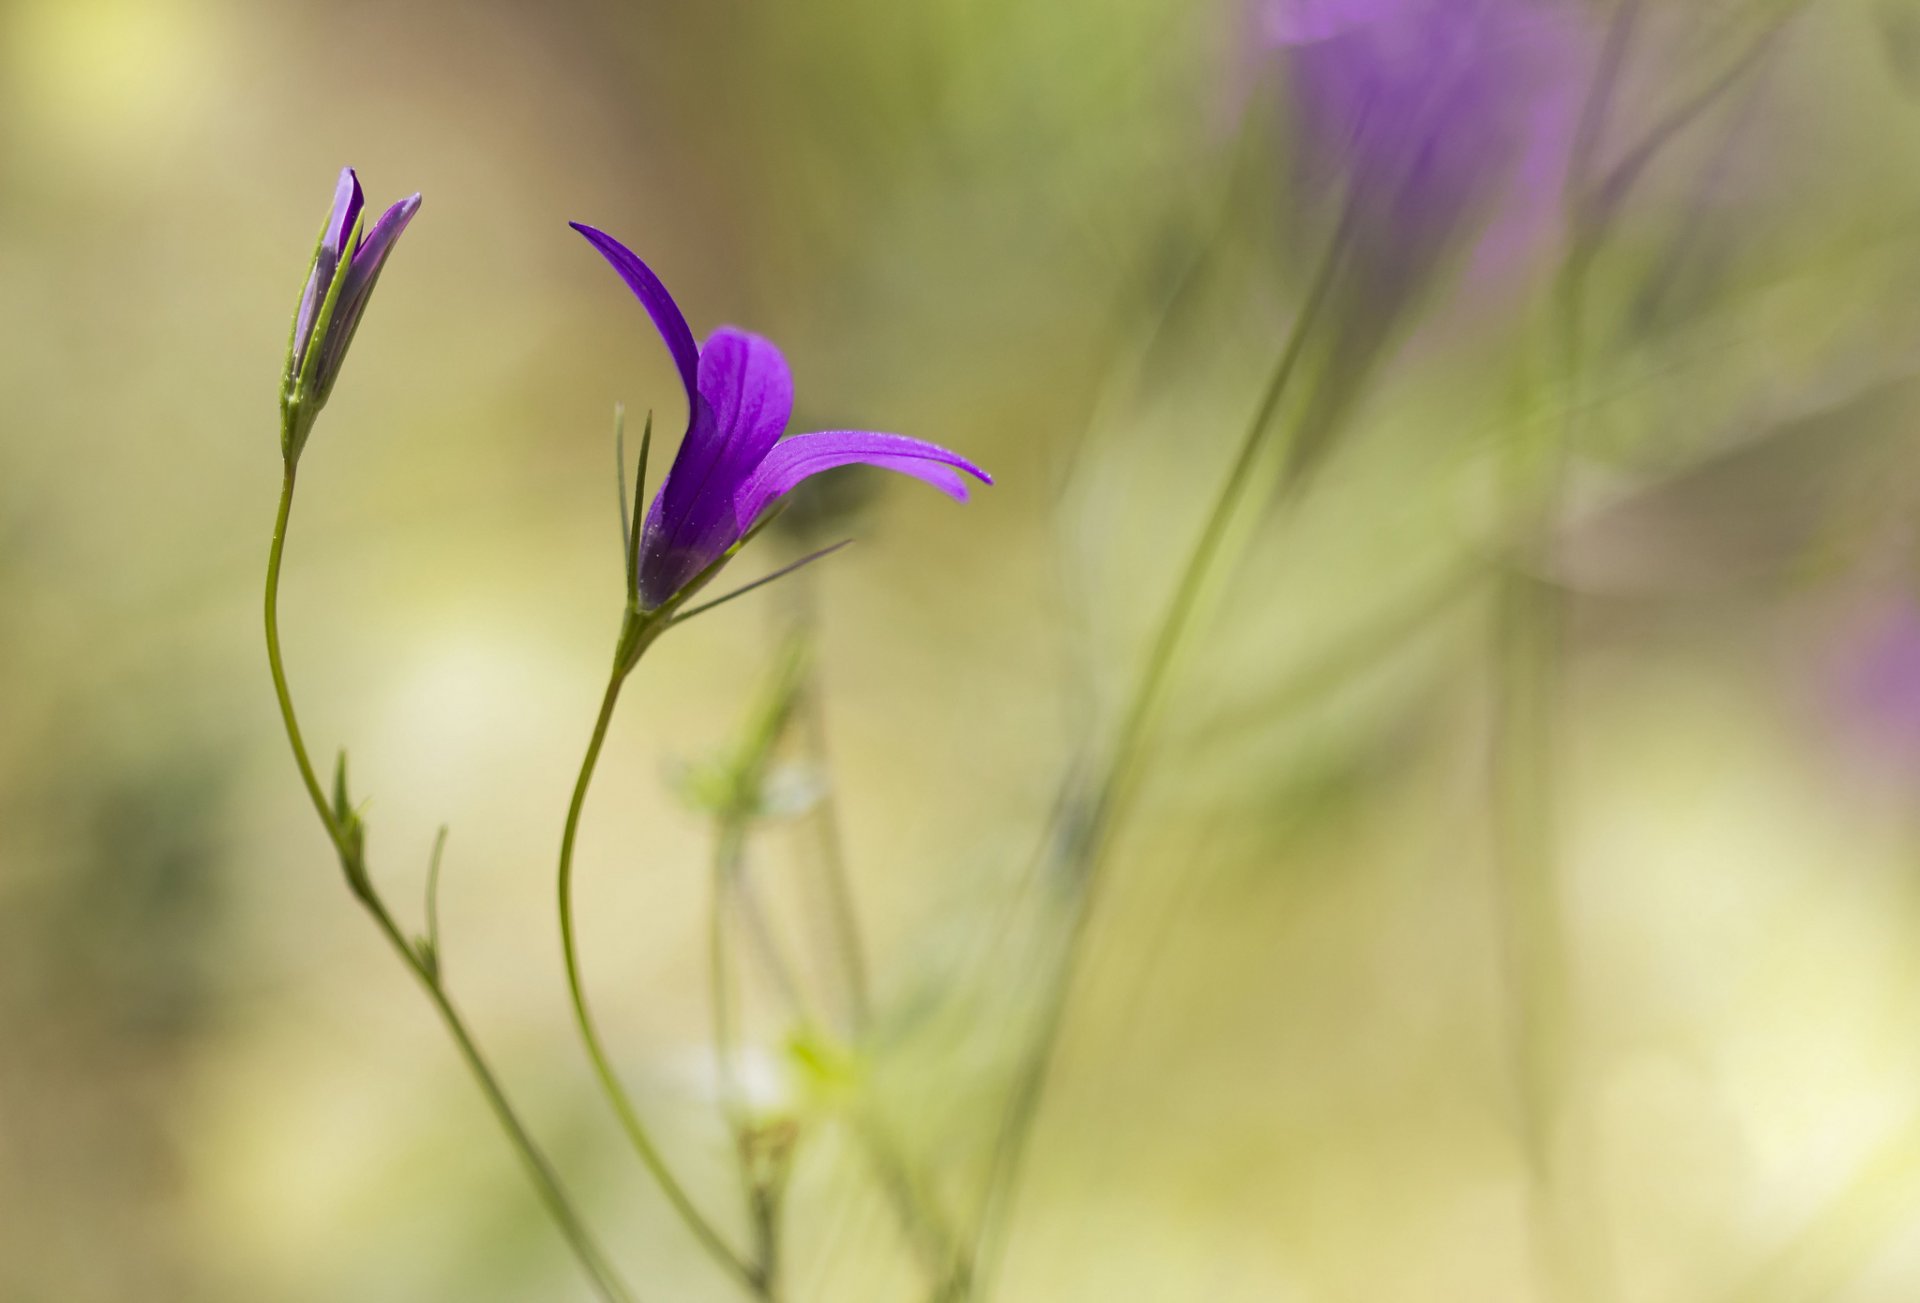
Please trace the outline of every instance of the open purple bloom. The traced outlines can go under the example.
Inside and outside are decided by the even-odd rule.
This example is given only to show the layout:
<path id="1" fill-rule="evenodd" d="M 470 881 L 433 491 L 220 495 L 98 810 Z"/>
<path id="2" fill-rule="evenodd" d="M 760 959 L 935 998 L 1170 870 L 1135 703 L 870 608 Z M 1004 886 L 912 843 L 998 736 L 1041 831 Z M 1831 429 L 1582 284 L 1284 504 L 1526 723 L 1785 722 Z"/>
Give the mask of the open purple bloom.
<path id="1" fill-rule="evenodd" d="M 727 326 L 716 330 L 698 347 L 682 312 L 657 276 L 632 251 L 604 232 L 577 222 L 572 224 L 619 274 L 650 315 L 680 373 L 688 400 L 689 420 L 683 441 L 646 517 L 640 544 L 638 586 L 641 605 L 650 610 L 663 604 L 727 553 L 777 499 L 811 476 L 843 465 L 866 464 L 912 476 L 963 502 L 969 495 L 962 472 L 991 484 L 989 474 L 947 448 L 896 434 L 843 430 L 783 436 L 794 403 L 791 374 L 779 349 L 762 337 Z"/>
<path id="2" fill-rule="evenodd" d="M 368 230 L 361 227 L 364 198 L 355 172 L 349 166 L 341 171 L 331 211 L 314 255 L 295 319 L 282 395 L 294 435 L 291 447 L 295 453 L 314 417 L 326 401 L 388 255 L 421 204 L 417 193 L 390 206 Z"/>

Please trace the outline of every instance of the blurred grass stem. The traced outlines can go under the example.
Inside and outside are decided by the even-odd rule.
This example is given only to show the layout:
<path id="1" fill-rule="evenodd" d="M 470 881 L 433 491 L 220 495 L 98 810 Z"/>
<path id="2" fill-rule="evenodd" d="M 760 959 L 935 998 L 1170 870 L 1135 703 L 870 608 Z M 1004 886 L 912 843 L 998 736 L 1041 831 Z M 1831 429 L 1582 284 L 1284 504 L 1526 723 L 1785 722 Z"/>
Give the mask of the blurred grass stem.
<path id="1" fill-rule="evenodd" d="M 1591 1270 L 1583 1270 L 1567 1210 L 1571 1173 L 1555 1142 L 1564 1119 L 1570 1067 L 1570 991 L 1555 829 L 1560 767 L 1556 724 L 1564 602 L 1553 573 L 1553 533 L 1564 493 L 1565 460 L 1579 430 L 1586 282 L 1605 223 L 1587 195 L 1640 13 L 1640 0 L 1619 0 L 1612 13 L 1570 148 L 1565 206 L 1569 246 L 1552 297 L 1558 369 L 1567 397 L 1563 418 L 1542 439 L 1534 458 L 1523 439 L 1506 468 L 1519 522 L 1513 557 L 1495 591 L 1492 613 L 1491 747 L 1489 773 L 1493 901 L 1507 1011 L 1507 1048 L 1519 1115 L 1520 1144 L 1528 1175 L 1530 1239 L 1543 1293 L 1547 1298 L 1587 1298 L 1606 1293 Z"/>
<path id="2" fill-rule="evenodd" d="M 731 983 L 728 970 L 727 925 L 729 885 L 736 874 L 743 851 L 744 828 L 725 820 L 714 854 L 709 920 L 709 994 L 716 1076 L 723 1112 L 730 1127 L 737 1132 L 746 1124 L 746 1110 L 736 1071 L 736 1050 L 733 1029 Z"/>
<path id="3" fill-rule="evenodd" d="M 709 916 L 709 980 L 714 1060 L 721 1114 L 732 1136 L 753 1241 L 752 1264 L 765 1298 L 777 1299 L 780 1225 L 778 1200 L 767 1198 L 756 1173 L 754 1123 L 738 1072 L 738 1050 L 727 947 L 729 903 L 743 871 L 747 819 L 724 815 L 714 851 Z"/>
<path id="4" fill-rule="evenodd" d="M 1063 1032 L 1075 975 L 1114 828 L 1137 782 L 1151 727 L 1172 677 L 1177 655 L 1219 558 L 1231 524 L 1254 481 L 1253 470 L 1304 355 L 1306 342 L 1328 299 L 1351 234 L 1351 218 L 1343 212 L 1322 254 L 1311 284 L 1229 468 L 1168 600 L 1111 748 L 1095 794 L 1076 834 L 1067 840 L 1070 894 L 1066 935 L 1032 1050 L 1021 1068 L 990 1159 L 982 1207 L 963 1266 L 935 1297 L 949 1299 L 990 1296 L 993 1268 L 1001 1252 L 1016 1201 L 1031 1136 Z"/>
<path id="5" fill-rule="evenodd" d="M 840 818 L 836 784 L 832 779 L 832 758 L 828 743 L 823 690 L 813 651 L 816 641 L 816 600 L 810 574 L 789 586 L 783 643 L 799 650 L 788 725 L 796 737 L 806 768 L 819 778 L 819 794 L 804 819 L 812 835 L 808 866 L 817 882 L 819 907 L 809 911 L 806 949 L 822 970 L 831 975 L 830 1005 L 835 1006 L 849 1035 L 857 1040 L 865 1033 L 873 1013 L 865 943 L 855 903 Z"/>
<path id="6" fill-rule="evenodd" d="M 1533 1183 L 1532 1217 L 1538 1266 L 1551 1297 L 1608 1298 L 1615 1292 L 1605 1252 L 1604 1215 L 1586 1172 L 1591 1142 L 1579 1110 L 1571 966 L 1564 919 L 1556 827 L 1563 783 L 1559 718 L 1568 596 L 1558 582 L 1553 543 L 1566 490 L 1566 461 L 1578 442 L 1589 370 L 1586 331 L 1589 281 L 1614 219 L 1655 158 L 1756 66 L 1799 5 L 1785 4 L 1719 76 L 1656 120 L 1609 166 L 1600 159 L 1643 11 L 1642 0 L 1619 0 L 1612 13 L 1570 151 L 1564 206 L 1568 247 L 1554 289 L 1556 361 L 1566 399 L 1564 416 L 1531 458 L 1523 445 L 1508 468 L 1519 522 L 1514 561 L 1496 591 L 1494 614 L 1493 752 L 1490 769 L 1495 893 L 1511 1028 L 1510 1050 L 1520 1113 L 1521 1142 Z"/>

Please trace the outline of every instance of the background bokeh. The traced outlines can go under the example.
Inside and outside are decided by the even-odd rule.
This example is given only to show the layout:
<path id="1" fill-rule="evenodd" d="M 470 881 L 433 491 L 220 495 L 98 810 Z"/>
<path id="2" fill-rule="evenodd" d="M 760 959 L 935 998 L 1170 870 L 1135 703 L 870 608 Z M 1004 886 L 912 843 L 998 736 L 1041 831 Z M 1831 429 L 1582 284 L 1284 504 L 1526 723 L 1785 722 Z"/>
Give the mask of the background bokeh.
<path id="1" fill-rule="evenodd" d="M 260 645 L 259 588 L 278 481 L 274 395 L 304 264 L 340 165 L 357 166 L 373 205 L 425 193 L 303 462 L 282 605 L 293 685 L 317 753 L 348 744 L 387 898 L 414 920 L 436 826 L 451 824 L 442 905 L 448 979 L 531 1122 L 645 1299 L 734 1299 L 627 1153 L 571 1032 L 550 897 L 560 821 L 620 615 L 611 406 L 683 418 L 674 374 L 638 307 L 565 222 L 593 221 L 647 257 L 703 332 L 732 321 L 776 337 L 797 373 L 797 428 L 892 428 L 957 447 L 998 478 L 964 508 L 904 480 L 836 475 L 732 571 L 757 576 L 816 536 L 858 545 L 663 642 L 631 687 L 587 813 L 579 870 L 586 970 L 622 1070 L 699 1199 L 737 1227 L 729 1142 L 713 1112 L 704 961 L 711 825 L 686 776 L 726 748 L 796 625 L 811 629 L 817 736 L 782 752 L 795 810 L 755 828 L 751 863 L 797 950 L 809 934 L 823 821 L 836 821 L 864 934 L 876 1013 L 828 1090 L 794 1085 L 787 1022 L 763 989 L 750 1012 L 773 1109 L 802 1125 L 789 1228 L 792 1299 L 923 1299 L 928 1287 L 846 1116 L 884 1116 L 933 1199 L 965 1223 L 1082 886 L 1058 861 L 1178 573 L 1295 322 L 1306 346 L 1202 595 L 1101 880 L 994 1290 L 1004 1300 L 1911 1300 L 1920 1289 L 1920 5 L 1911 1 L 927 0 L 345 4 L 172 0 L 0 0 L 0 1301 L 587 1299 L 427 1004 L 348 895 L 288 759 Z M 1344 255 L 1313 314 L 1315 266 L 1338 230 Z"/>

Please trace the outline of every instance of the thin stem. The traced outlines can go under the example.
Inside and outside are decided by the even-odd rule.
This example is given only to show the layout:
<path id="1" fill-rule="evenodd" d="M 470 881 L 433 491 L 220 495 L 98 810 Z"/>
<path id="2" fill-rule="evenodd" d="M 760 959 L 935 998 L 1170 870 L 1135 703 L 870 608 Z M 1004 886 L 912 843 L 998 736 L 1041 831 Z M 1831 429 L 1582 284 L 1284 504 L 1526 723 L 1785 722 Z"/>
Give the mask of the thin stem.
<path id="1" fill-rule="evenodd" d="M 970 1267 L 965 1260 L 959 1238 L 933 1198 L 924 1191 L 900 1145 L 877 1116 L 855 1119 L 852 1125 L 861 1147 L 893 1206 L 903 1234 L 922 1259 L 930 1279 L 936 1284 L 936 1296 L 945 1297 L 964 1289 Z"/>
<path id="2" fill-rule="evenodd" d="M 615 416 L 616 484 L 621 547 L 625 575 L 626 589 L 630 598 L 636 591 L 637 580 L 633 544 L 633 530 L 626 483 L 624 432 L 624 404 L 615 403 Z"/>
<path id="3" fill-rule="evenodd" d="M 535 1191 L 574 1252 L 599 1295 L 610 1303 L 631 1303 L 635 1296 L 620 1278 L 574 1208 L 550 1162 L 521 1121 L 438 976 L 407 941 L 368 880 L 358 853 L 336 820 L 317 777 L 301 733 L 285 673 L 277 611 L 281 567 L 295 484 L 293 465 L 286 468 L 268 562 L 264 599 L 264 624 L 269 663 L 279 708 L 294 758 L 315 809 L 342 862 L 350 886 L 399 957 L 424 988 L 533 1183 Z"/>
<path id="4" fill-rule="evenodd" d="M 779 1266 L 779 1202 L 773 1186 L 762 1180 L 758 1165 L 758 1137 L 737 1069 L 737 1043 L 727 946 L 728 907 L 741 884 L 747 821 L 734 813 L 721 816 L 714 850 L 709 923 L 709 984 L 716 1074 L 721 1113 L 733 1136 L 742 1193 L 745 1199 L 752 1244 L 752 1260 L 762 1298 L 777 1298 Z"/>
<path id="5" fill-rule="evenodd" d="M 808 892 L 810 904 L 816 896 L 824 905 L 808 909 L 807 947 L 817 965 L 829 976 L 833 999 L 851 1036 L 856 1039 L 863 1035 L 871 1018 L 871 1001 L 864 944 L 847 863 L 827 736 L 821 679 L 812 649 L 816 645 L 814 588 L 808 577 L 787 589 L 784 643 L 804 649 L 791 693 L 790 721 L 808 769 L 819 778 L 819 794 L 805 821 L 812 836 L 811 854 L 803 853 L 811 879 L 818 879 L 819 892 Z"/>
<path id="6" fill-rule="evenodd" d="M 1641 0 L 1618 0 L 1605 35 L 1590 93 L 1583 104 L 1569 152 L 1567 179 L 1567 199 L 1569 207 L 1577 212 L 1585 207 L 1590 198 L 1587 187 L 1595 172 L 1595 160 L 1600 148 L 1635 27 L 1639 19 Z"/>
<path id="7" fill-rule="evenodd" d="M 782 1194 L 790 1152 L 781 1123 L 770 1128 L 754 1116 L 739 1081 L 728 946 L 730 913 L 736 911 L 764 969 L 800 1024 L 807 1024 L 801 992 L 752 890 L 746 871 L 746 845 L 763 798 L 768 762 L 789 721 L 805 656 L 804 644 L 790 638 L 773 675 L 750 714 L 731 764 L 730 797 L 716 812 L 710 911 L 709 961 L 714 1045 L 723 1116 L 732 1130 L 751 1238 L 751 1252 L 764 1297 L 772 1301 L 779 1294 Z"/>
<path id="8" fill-rule="evenodd" d="M 295 471 L 290 463 L 286 468 L 270 550 L 265 585 L 264 612 L 265 634 L 270 668 L 279 708 L 296 762 L 310 798 L 331 840 L 344 858 L 348 853 L 302 738 L 285 673 L 278 623 L 277 605 L 283 554 L 295 487 Z"/>
<path id="9" fill-rule="evenodd" d="M 723 909 L 731 903 L 768 981 L 794 1011 L 797 1023 L 813 1022 L 795 967 L 787 958 L 747 872 L 746 845 L 765 798 L 765 784 L 774 751 L 789 727 L 809 656 L 804 639 L 794 635 L 785 641 L 774 671 L 755 701 L 729 762 L 729 797 L 715 813 L 715 899 Z"/>
<path id="10" fill-rule="evenodd" d="M 1804 5 L 1805 0 L 1791 0 L 1720 74 L 1654 124 L 1596 184 L 1586 173 L 1592 162 L 1591 156 L 1576 156 L 1569 178 L 1582 184 L 1576 198 L 1584 210 L 1580 217 L 1589 234 L 1595 236 L 1619 208 L 1661 151 L 1711 108 L 1757 66 Z M 1610 104 L 1619 68 L 1603 62 L 1600 86 Z M 1630 26 L 1634 16 L 1629 8 L 1614 26 L 1617 30 Z M 1636 9 L 1639 0 L 1627 0 Z M 1597 147 L 1598 125 L 1593 146 Z"/>
<path id="11" fill-rule="evenodd" d="M 441 953 L 438 901 L 439 880 L 445 845 L 449 832 L 448 825 L 442 824 L 437 832 L 430 858 L 429 870 L 425 892 L 425 912 L 427 924 L 427 945 L 436 976 L 439 972 Z"/>
<path id="12" fill-rule="evenodd" d="M 854 902 L 834 784 L 828 779 L 812 819 L 817 835 L 819 860 L 825 882 L 832 939 L 830 945 L 842 974 L 851 1028 L 856 1036 L 863 1034 L 871 1018 L 871 1000 L 864 941 Z M 797 704 L 801 734 L 810 762 L 823 775 L 829 774 L 830 757 L 817 675 L 811 674 L 801 688 Z"/>
<path id="13" fill-rule="evenodd" d="M 648 508 L 646 497 L 654 414 L 649 410 L 643 429 L 642 439 L 636 473 L 636 482 L 633 503 L 633 516 L 627 543 L 627 565 L 629 576 L 629 599 L 636 600 L 638 596 L 639 554 Z"/>
<path id="14" fill-rule="evenodd" d="M 611 1300 L 630 1301 L 634 1297 L 615 1272 L 571 1206 L 548 1159 L 541 1152 L 516 1113 L 444 986 L 420 963 L 408 959 L 408 964 L 433 1002 L 493 1111 L 521 1156 L 546 1204 L 605 1297 Z M 412 952 L 389 914 L 376 902 L 369 902 L 369 910 L 395 950 L 405 958 Z"/>
<path id="15" fill-rule="evenodd" d="M 763 1295 L 768 1303 L 780 1303 L 785 1294 L 781 1283 L 784 1263 L 782 1230 L 785 1192 L 791 1169 L 791 1149 L 783 1149 L 769 1159 L 768 1170 L 763 1180 L 757 1177 L 750 1186 L 749 1203 L 757 1257 L 764 1275 Z"/>
<path id="16" fill-rule="evenodd" d="M 1790 5 L 1719 77 L 1659 121 L 1615 165 L 1602 167 L 1600 156 L 1642 14 L 1642 0 L 1618 0 L 1577 128 L 1564 195 L 1567 248 L 1554 290 L 1554 338 L 1566 405 L 1563 419 L 1545 435 L 1537 453 L 1520 445 L 1509 469 L 1511 495 L 1521 505 L 1515 562 L 1496 590 L 1493 617 L 1492 750 L 1489 767 L 1493 897 L 1508 1010 L 1510 1064 L 1518 1107 L 1519 1140 L 1531 1176 L 1530 1213 L 1537 1264 L 1546 1296 L 1580 1300 L 1610 1297 L 1617 1292 L 1605 1247 L 1605 1209 L 1590 1176 L 1592 1128 L 1582 1106 L 1572 960 L 1564 913 L 1559 816 L 1566 786 L 1562 713 L 1571 597 L 1555 580 L 1556 531 L 1566 492 L 1567 460 L 1580 437 L 1588 380 L 1587 302 L 1593 270 L 1615 217 L 1650 164 L 1671 142 L 1756 66 L 1794 10 Z"/>
<path id="17" fill-rule="evenodd" d="M 1083 855 L 1090 867 L 1098 862 L 1112 827 L 1114 813 L 1126 793 L 1154 715 L 1165 692 L 1176 656 L 1234 518 L 1252 483 L 1251 473 L 1277 411 L 1303 358 L 1309 333 L 1328 297 L 1350 233 L 1350 223 L 1343 219 L 1329 240 L 1308 293 L 1224 481 L 1183 568 L 1163 614 L 1116 739 L 1088 821 L 1090 840 Z"/>
<path id="18" fill-rule="evenodd" d="M 725 1004 L 723 901 L 735 902 L 763 967 L 784 1001 L 788 1018 L 803 1026 L 814 1021 L 800 985 L 775 936 L 748 873 L 745 850 L 751 822 L 737 804 L 719 817 L 715 846 L 714 903 L 711 946 L 717 1046 L 731 1046 Z M 907 1241 L 924 1257 L 930 1278 L 937 1283 L 948 1281 L 959 1261 L 957 1241 L 945 1216 L 921 1192 L 899 1147 L 891 1141 L 878 1119 L 854 1117 L 851 1126 L 892 1205 Z M 869 1017 L 863 952 L 836 822 L 830 810 L 823 810 L 822 844 L 836 944 L 829 943 L 844 972 L 855 1033 L 863 1031 Z M 751 1210 L 756 1230 L 756 1252 L 773 1286 L 780 1258 L 780 1202 L 755 1186 L 751 1162 L 744 1163 Z M 814 763 L 824 772 L 826 765 L 824 734 L 809 668 L 801 668 L 802 679 L 777 686 L 773 699 L 806 717 L 800 721 Z M 790 716 L 786 707 L 775 707 L 776 719 L 745 748 L 737 781 L 750 790 L 759 787 L 768 754 Z M 797 664 L 810 668 L 811 660 L 802 655 Z"/>
<path id="19" fill-rule="evenodd" d="M 697 1207 L 667 1165 L 611 1066 L 592 1016 L 583 983 L 576 944 L 572 884 L 574 850 L 583 807 L 631 660 L 630 641 L 645 634 L 636 632 L 635 617 L 631 614 L 574 788 L 563 833 L 557 878 L 558 913 L 569 993 L 579 1032 L 601 1087 L 637 1154 L 682 1220 L 717 1262 L 756 1295 L 764 1295 L 764 1282 L 757 1270 L 729 1245 Z"/>
<path id="20" fill-rule="evenodd" d="M 737 865 L 730 885 L 745 932 L 765 978 L 776 989 L 792 1011 L 793 1018 L 803 1026 L 816 1020 L 797 976 L 795 968 L 778 939 L 754 883 L 742 862 Z"/>
<path id="21" fill-rule="evenodd" d="M 991 1269 L 1016 1200 L 1025 1156 L 1065 1022 L 1074 973 L 1095 902 L 1100 873 L 1118 815 L 1134 783 L 1151 724 L 1169 682 L 1177 654 L 1237 512 L 1245 498 L 1265 436 L 1301 362 L 1310 330 L 1327 302 L 1352 224 L 1343 217 L 1330 239 L 1312 283 L 1216 498 L 1181 572 L 1155 634 L 1082 828 L 1068 849 L 1078 863 L 1064 945 L 1032 1051 L 1017 1082 L 990 1163 L 985 1200 L 963 1275 L 958 1270 L 949 1295 L 989 1294 Z"/>
<path id="22" fill-rule="evenodd" d="M 714 1044 L 715 1068 L 723 1114 L 736 1132 L 744 1123 L 745 1109 L 736 1068 L 730 979 L 728 974 L 726 918 L 730 889 L 742 850 L 743 832 L 732 820 L 723 820 L 714 855 L 709 921 L 709 994 Z"/>

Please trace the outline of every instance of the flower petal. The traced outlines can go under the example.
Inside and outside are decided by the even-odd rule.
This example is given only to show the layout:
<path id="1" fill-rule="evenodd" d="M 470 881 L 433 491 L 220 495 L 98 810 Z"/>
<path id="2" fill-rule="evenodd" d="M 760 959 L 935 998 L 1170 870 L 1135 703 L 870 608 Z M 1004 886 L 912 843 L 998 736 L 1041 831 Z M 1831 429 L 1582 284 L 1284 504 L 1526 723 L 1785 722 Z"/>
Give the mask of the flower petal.
<path id="1" fill-rule="evenodd" d="M 571 222 L 571 226 L 586 238 L 616 271 L 640 301 L 656 325 L 682 378 L 690 407 L 690 426 L 697 392 L 699 353 L 692 333 L 681 311 L 659 278 L 637 255 L 610 235 L 583 223 Z"/>
<path id="2" fill-rule="evenodd" d="M 794 398 L 791 373 L 779 349 L 766 338 L 730 327 L 714 331 L 701 350 L 698 382 L 700 395 L 712 413 L 716 456 L 714 471 L 736 482 L 745 478 L 775 444 L 789 421 Z"/>
<path id="3" fill-rule="evenodd" d="M 329 392 L 370 298 L 375 283 L 391 250 L 420 207 L 421 195 L 416 193 L 389 207 L 360 241 L 346 274 L 322 348 L 319 372 L 319 386 L 323 395 Z"/>
<path id="4" fill-rule="evenodd" d="M 790 416 L 793 398 L 791 374 L 777 347 L 763 337 L 724 327 L 711 335 L 700 353 L 696 413 L 648 515 L 641 546 L 641 589 L 650 606 L 664 600 L 723 553 L 745 529 L 734 513 L 734 497 L 781 435 Z"/>
<path id="5" fill-rule="evenodd" d="M 964 502 L 968 487 L 953 467 L 989 485 L 993 481 L 987 473 L 958 454 L 934 444 L 894 434 L 859 431 L 833 431 L 798 435 L 777 443 L 734 497 L 734 516 L 748 529 L 771 503 L 814 474 L 848 464 L 866 464 L 913 476 Z"/>
<path id="6" fill-rule="evenodd" d="M 319 312 L 336 273 L 364 203 L 363 194 L 354 169 L 347 167 L 340 172 L 333 201 L 300 302 L 294 328 L 291 374 L 300 375 L 308 351 L 313 342 L 310 338 Z"/>
<path id="7" fill-rule="evenodd" d="M 364 196 L 355 172 L 350 166 L 342 169 L 336 185 L 336 192 L 324 240 L 324 245 L 338 257 L 345 252 L 345 242 L 352 231 L 364 204 Z"/>
<path id="8" fill-rule="evenodd" d="M 364 283 L 368 277 L 377 275 L 380 264 L 420 207 L 422 196 L 418 192 L 394 203 L 367 230 L 357 246 L 349 278 L 342 291 L 343 295 L 352 292 L 357 283 Z"/>
<path id="9" fill-rule="evenodd" d="M 965 477 L 957 470 L 947 465 L 920 458 L 884 456 L 868 456 L 860 464 L 904 474 L 919 479 L 958 501 L 965 502 L 970 496 Z"/>

